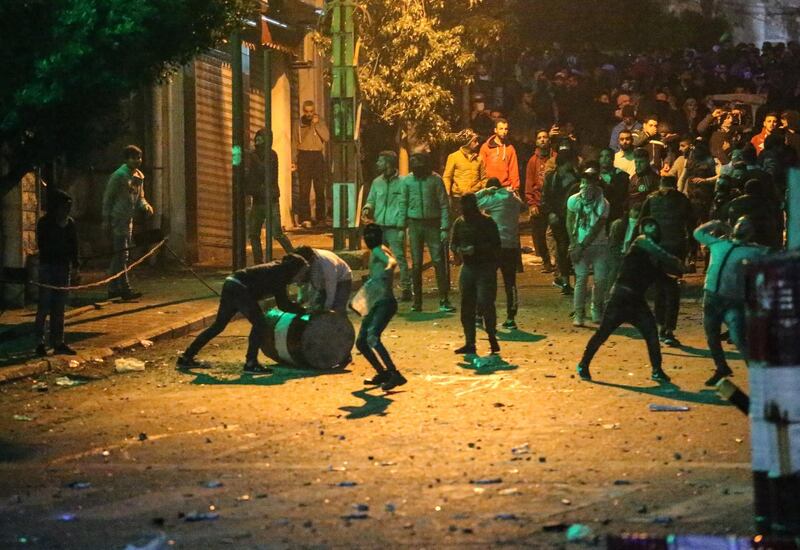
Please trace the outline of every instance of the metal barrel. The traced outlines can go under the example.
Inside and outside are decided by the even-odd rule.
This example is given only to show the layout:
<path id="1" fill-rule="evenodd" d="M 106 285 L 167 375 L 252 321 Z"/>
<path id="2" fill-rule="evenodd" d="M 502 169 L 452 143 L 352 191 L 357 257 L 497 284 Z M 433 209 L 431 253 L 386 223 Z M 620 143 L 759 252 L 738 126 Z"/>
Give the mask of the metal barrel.
<path id="1" fill-rule="evenodd" d="M 263 339 L 261 349 L 269 357 L 277 362 L 323 370 L 337 367 L 349 357 L 355 340 L 355 332 L 353 326 L 345 316 L 331 312 L 323 312 L 299 315 L 274 308 L 265 314 L 267 327 Z"/>
<path id="2" fill-rule="evenodd" d="M 752 464 L 754 483 L 754 506 L 757 531 L 762 534 L 800 536 L 800 295 L 800 253 L 783 253 L 758 259 L 746 264 L 745 272 L 747 315 L 747 329 L 746 344 L 749 373 Z"/>

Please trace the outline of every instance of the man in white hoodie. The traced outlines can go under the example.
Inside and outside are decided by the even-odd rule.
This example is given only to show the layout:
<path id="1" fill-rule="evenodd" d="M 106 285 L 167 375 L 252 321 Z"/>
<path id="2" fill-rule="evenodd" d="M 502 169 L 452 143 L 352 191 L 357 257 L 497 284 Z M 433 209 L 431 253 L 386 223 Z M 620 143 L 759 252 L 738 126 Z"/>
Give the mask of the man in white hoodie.
<path id="1" fill-rule="evenodd" d="M 519 237 L 519 218 L 521 213 L 527 210 L 527 206 L 516 193 L 503 186 L 498 178 L 494 177 L 488 179 L 486 188 L 476 193 L 478 208 L 490 216 L 498 227 L 501 242 L 500 259 L 500 267 L 506 293 L 507 320 L 501 326 L 511 329 L 517 329 L 515 318 L 519 306 L 516 282 L 516 273 L 522 271 L 522 267 Z"/>

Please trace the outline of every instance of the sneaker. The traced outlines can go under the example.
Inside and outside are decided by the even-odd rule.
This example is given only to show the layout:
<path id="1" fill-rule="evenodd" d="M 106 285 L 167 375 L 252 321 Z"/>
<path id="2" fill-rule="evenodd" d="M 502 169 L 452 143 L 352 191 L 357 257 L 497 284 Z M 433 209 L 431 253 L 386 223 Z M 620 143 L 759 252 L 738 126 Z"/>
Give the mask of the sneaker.
<path id="1" fill-rule="evenodd" d="M 673 347 L 680 347 L 681 343 L 674 335 L 672 332 L 666 332 L 662 341 L 666 346 Z"/>
<path id="2" fill-rule="evenodd" d="M 378 373 L 370 379 L 364 379 L 364 385 L 375 386 L 379 386 L 386 382 L 390 379 L 391 375 L 390 371 L 385 370 Z"/>
<path id="3" fill-rule="evenodd" d="M 474 354 L 476 353 L 476 348 L 474 344 L 466 344 L 454 350 L 454 353 L 459 355 Z"/>
<path id="4" fill-rule="evenodd" d="M 307 220 L 301 223 L 301 227 L 305 229 L 311 229 L 312 227 L 312 222 Z"/>
<path id="5" fill-rule="evenodd" d="M 66 344 L 62 343 L 55 346 L 53 351 L 54 355 L 70 355 L 72 356 L 77 355 L 77 352 Z"/>
<path id="6" fill-rule="evenodd" d="M 669 383 L 672 379 L 661 369 L 654 369 L 651 374 L 651 379 L 660 383 Z"/>
<path id="7" fill-rule="evenodd" d="M 456 311 L 456 308 L 451 305 L 448 300 L 441 300 L 440 303 L 439 308 L 439 312 L 446 313 L 452 313 Z"/>
<path id="8" fill-rule="evenodd" d="M 507 329 L 516 330 L 518 327 L 514 319 L 510 318 L 506 320 L 506 321 L 502 323 L 502 327 Z"/>
<path id="9" fill-rule="evenodd" d="M 488 338 L 489 339 L 490 347 L 490 353 L 492 354 L 496 354 L 500 352 L 500 347 L 495 335 L 491 334 L 490 334 Z"/>
<path id="10" fill-rule="evenodd" d="M 45 345 L 44 344 L 40 344 L 36 346 L 35 350 L 35 354 L 40 357 L 44 357 L 47 356 L 47 350 Z"/>
<path id="11" fill-rule="evenodd" d="M 555 277 L 552 282 L 553 286 L 560 288 L 564 287 L 566 283 L 564 281 L 562 277 Z"/>
<path id="12" fill-rule="evenodd" d="M 564 295 L 573 295 L 574 289 L 568 283 L 561 287 L 561 294 Z"/>
<path id="13" fill-rule="evenodd" d="M 723 370 L 716 370 L 712 376 L 707 380 L 705 381 L 704 385 L 709 387 L 713 387 L 717 385 L 722 379 L 734 373 L 730 368 Z"/>
<path id="14" fill-rule="evenodd" d="M 270 374 L 274 371 L 271 368 L 263 366 L 256 361 L 249 361 L 244 364 L 243 370 L 244 372 L 250 374 Z"/>
<path id="15" fill-rule="evenodd" d="M 398 386 L 404 385 L 407 381 L 399 371 L 395 370 L 390 373 L 389 379 L 380 386 L 383 391 L 389 391 L 393 389 Z"/>
<path id="16" fill-rule="evenodd" d="M 401 302 L 408 302 L 412 301 L 413 296 L 412 295 L 412 291 L 409 289 L 403 289 L 401 295 Z"/>
<path id="17" fill-rule="evenodd" d="M 421 312 L 423 308 L 421 303 L 416 303 L 411 306 L 411 311 L 414 312 Z"/>
<path id="18" fill-rule="evenodd" d="M 591 375 L 589 369 L 589 365 L 584 364 L 580 362 L 577 366 L 577 373 L 579 377 L 583 380 L 591 380 Z"/>

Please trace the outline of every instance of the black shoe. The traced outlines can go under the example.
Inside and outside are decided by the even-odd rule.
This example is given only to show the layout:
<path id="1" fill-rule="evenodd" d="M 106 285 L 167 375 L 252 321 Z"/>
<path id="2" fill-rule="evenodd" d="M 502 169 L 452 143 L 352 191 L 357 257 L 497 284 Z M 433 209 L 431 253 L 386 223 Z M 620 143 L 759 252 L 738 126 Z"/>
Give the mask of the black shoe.
<path id="1" fill-rule="evenodd" d="M 490 345 L 490 353 L 492 354 L 496 354 L 500 352 L 500 348 L 499 344 L 495 335 L 490 334 L 488 337 Z"/>
<path id="2" fill-rule="evenodd" d="M 398 386 L 404 385 L 408 381 L 396 370 L 392 370 L 389 379 L 380 386 L 383 391 L 389 391 L 393 389 Z"/>
<path id="3" fill-rule="evenodd" d="M 680 347 L 681 343 L 680 342 L 671 331 L 665 331 L 664 333 L 662 342 L 667 346 L 672 347 Z"/>
<path id="4" fill-rule="evenodd" d="M 62 343 L 55 346 L 53 351 L 54 355 L 69 355 L 73 356 L 78 354 L 76 351 L 64 343 Z"/>
<path id="5" fill-rule="evenodd" d="M 451 305 L 448 300 L 441 300 L 439 306 L 439 312 L 446 313 L 452 313 L 456 311 L 456 308 Z"/>
<path id="6" fill-rule="evenodd" d="M 46 357 L 47 355 L 47 349 L 45 345 L 44 344 L 40 344 L 36 346 L 35 350 L 35 354 L 40 357 Z"/>
<path id="7" fill-rule="evenodd" d="M 391 375 L 390 371 L 383 370 L 379 372 L 374 376 L 370 379 L 364 379 L 364 385 L 375 386 L 379 386 L 386 382 L 390 379 Z"/>
<path id="8" fill-rule="evenodd" d="M 577 373 L 581 379 L 589 381 L 592 380 L 588 365 L 581 363 L 577 364 Z"/>
<path id="9" fill-rule="evenodd" d="M 541 267 L 540 272 L 544 274 L 552 273 L 555 272 L 555 267 L 551 265 L 546 264 Z"/>
<path id="10" fill-rule="evenodd" d="M 413 305 L 412 303 L 411 310 L 413 312 L 422 312 L 423 308 L 421 303 L 414 303 Z"/>
<path id="11" fill-rule="evenodd" d="M 251 362 L 246 362 L 243 368 L 243 372 L 250 374 L 270 374 L 274 371 L 271 368 L 260 365 L 256 360 Z"/>
<path id="12" fill-rule="evenodd" d="M 207 366 L 205 364 L 198 361 L 193 357 L 189 356 L 185 354 L 180 354 L 176 361 L 176 365 L 179 369 L 186 368 L 204 368 Z"/>
<path id="13" fill-rule="evenodd" d="M 561 287 L 561 294 L 564 295 L 573 295 L 574 291 L 573 287 L 571 287 L 568 283 Z"/>
<path id="14" fill-rule="evenodd" d="M 413 297 L 412 293 L 410 289 L 404 289 L 401 294 L 401 302 L 408 302 L 412 301 Z"/>
<path id="15" fill-rule="evenodd" d="M 661 383 L 669 383 L 672 379 L 661 369 L 654 369 L 651 374 L 651 380 Z"/>
<path id="16" fill-rule="evenodd" d="M 516 323 L 514 319 L 512 318 L 508 318 L 502 325 L 503 328 L 512 329 L 510 330 L 515 330 L 518 328 Z"/>
<path id="17" fill-rule="evenodd" d="M 454 350 L 455 355 L 456 354 L 464 355 L 469 354 L 476 354 L 476 348 L 474 344 L 466 344 Z"/>
<path id="18" fill-rule="evenodd" d="M 120 292 L 120 298 L 125 301 L 130 300 L 134 300 L 142 297 L 142 293 L 131 289 L 127 289 Z"/>
<path id="19" fill-rule="evenodd" d="M 348 354 L 348 355 L 343 361 L 336 365 L 336 368 L 342 368 L 346 367 L 353 362 L 352 354 Z"/>
<path id="20" fill-rule="evenodd" d="M 562 277 L 555 277 L 552 282 L 553 286 L 560 288 L 562 288 L 569 283 L 565 283 Z"/>
<path id="21" fill-rule="evenodd" d="M 730 368 L 723 370 L 716 370 L 712 376 L 707 380 L 705 381 L 704 385 L 709 387 L 713 387 L 717 385 L 722 379 L 734 373 Z"/>

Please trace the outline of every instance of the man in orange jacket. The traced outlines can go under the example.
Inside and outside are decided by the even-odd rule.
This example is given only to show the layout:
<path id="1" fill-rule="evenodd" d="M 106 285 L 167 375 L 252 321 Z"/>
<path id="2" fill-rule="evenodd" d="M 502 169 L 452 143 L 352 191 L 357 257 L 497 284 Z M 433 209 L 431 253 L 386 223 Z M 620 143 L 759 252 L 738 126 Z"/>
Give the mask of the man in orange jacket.
<path id="1" fill-rule="evenodd" d="M 513 146 L 507 142 L 509 127 L 507 120 L 500 118 L 495 121 L 495 132 L 482 146 L 480 150 L 480 156 L 485 168 L 487 178 L 495 177 L 499 179 L 502 186 L 506 187 L 515 192 L 519 189 L 520 183 L 519 170 L 516 152 Z"/>

